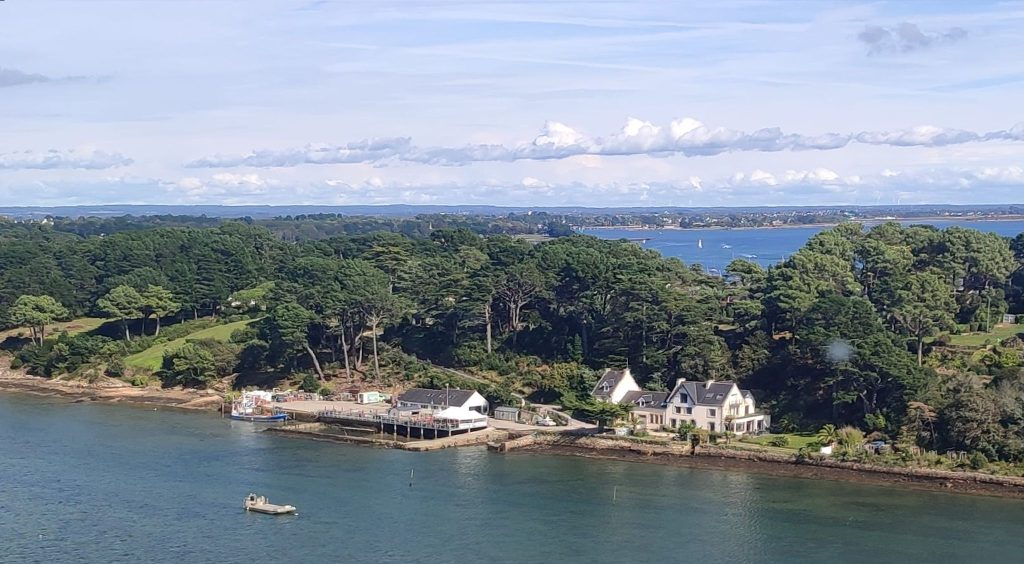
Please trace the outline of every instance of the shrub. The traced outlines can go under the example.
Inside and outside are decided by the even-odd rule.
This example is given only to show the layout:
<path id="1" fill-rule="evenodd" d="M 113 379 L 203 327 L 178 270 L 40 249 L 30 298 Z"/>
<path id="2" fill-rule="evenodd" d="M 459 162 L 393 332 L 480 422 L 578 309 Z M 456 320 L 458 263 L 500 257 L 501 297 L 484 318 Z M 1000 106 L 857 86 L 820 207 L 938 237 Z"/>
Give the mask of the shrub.
<path id="1" fill-rule="evenodd" d="M 983 453 L 976 451 L 970 454 L 969 460 L 969 464 L 972 469 L 977 470 L 982 470 L 987 466 L 989 461 Z"/>
<path id="2" fill-rule="evenodd" d="M 315 393 L 319 391 L 321 387 L 320 383 L 315 375 L 311 373 L 306 373 L 301 381 L 300 388 L 304 391 L 310 393 Z"/>
<path id="3" fill-rule="evenodd" d="M 171 385 L 179 384 L 188 387 L 203 387 L 215 379 L 217 371 L 214 355 L 208 350 L 195 343 L 187 343 L 178 349 L 165 353 L 163 360 L 162 378 L 166 384 Z"/>
<path id="4" fill-rule="evenodd" d="M 135 375 L 130 379 L 130 384 L 135 387 L 147 387 L 150 382 L 150 378 L 145 375 Z"/>
<path id="5" fill-rule="evenodd" d="M 120 378 L 126 375 L 126 367 L 123 361 L 119 358 L 115 358 L 106 364 L 105 374 L 110 377 L 115 378 Z"/>
<path id="6" fill-rule="evenodd" d="M 767 442 L 768 446 L 779 447 L 787 447 L 790 441 L 788 437 L 784 435 L 778 435 L 770 438 Z"/>
<path id="7" fill-rule="evenodd" d="M 30 345 L 19 351 L 16 360 L 21 362 L 16 367 L 25 366 L 31 374 L 49 377 L 75 372 L 98 356 L 102 356 L 102 352 L 111 340 L 105 337 L 83 334 L 70 336 L 66 333 L 61 333 L 56 340 L 47 340 L 41 345 Z"/>
<path id="8" fill-rule="evenodd" d="M 847 426 L 840 429 L 838 433 L 838 443 L 847 451 L 853 451 L 861 446 L 864 440 L 864 435 L 862 431 L 853 427 Z"/>
<path id="9" fill-rule="evenodd" d="M 685 422 L 680 423 L 677 430 L 677 434 L 678 438 L 682 440 L 686 440 L 689 436 L 692 433 L 696 430 L 696 426 L 692 423 L 684 421 Z"/>

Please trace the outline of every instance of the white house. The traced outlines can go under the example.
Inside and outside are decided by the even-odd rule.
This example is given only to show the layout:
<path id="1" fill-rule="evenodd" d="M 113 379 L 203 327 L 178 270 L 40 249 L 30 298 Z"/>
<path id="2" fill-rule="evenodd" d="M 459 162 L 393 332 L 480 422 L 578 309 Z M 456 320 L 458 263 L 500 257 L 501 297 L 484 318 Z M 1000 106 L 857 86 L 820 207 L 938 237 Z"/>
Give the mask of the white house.
<path id="1" fill-rule="evenodd" d="M 634 380 L 628 368 L 621 370 L 607 369 L 596 384 L 592 394 L 596 399 L 602 401 L 610 403 L 620 403 L 628 392 L 642 391 Z"/>
<path id="2" fill-rule="evenodd" d="M 415 408 L 429 411 L 438 412 L 451 407 L 455 407 L 465 410 L 469 410 L 486 415 L 489 411 L 489 403 L 482 395 L 475 391 L 454 389 L 438 390 L 430 389 L 414 388 L 404 392 L 397 397 L 398 408 Z"/>
<path id="3" fill-rule="evenodd" d="M 667 425 L 674 428 L 685 422 L 689 422 L 702 429 L 719 432 L 728 430 L 739 435 L 766 431 L 770 424 L 770 415 L 756 411 L 755 399 L 749 390 L 742 390 L 732 381 L 710 381 L 702 382 L 679 379 L 666 401 L 666 413 Z"/>

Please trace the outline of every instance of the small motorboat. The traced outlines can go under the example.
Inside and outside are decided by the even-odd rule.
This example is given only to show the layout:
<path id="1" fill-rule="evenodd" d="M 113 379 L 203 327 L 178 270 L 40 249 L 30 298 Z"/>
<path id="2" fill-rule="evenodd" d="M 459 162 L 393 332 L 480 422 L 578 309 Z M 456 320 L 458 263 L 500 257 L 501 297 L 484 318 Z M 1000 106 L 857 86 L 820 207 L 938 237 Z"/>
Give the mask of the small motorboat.
<path id="1" fill-rule="evenodd" d="M 246 498 L 243 504 L 244 509 L 248 512 L 254 512 L 271 515 L 297 514 L 297 508 L 291 505 L 279 505 L 270 503 L 265 496 L 259 496 L 251 492 Z"/>

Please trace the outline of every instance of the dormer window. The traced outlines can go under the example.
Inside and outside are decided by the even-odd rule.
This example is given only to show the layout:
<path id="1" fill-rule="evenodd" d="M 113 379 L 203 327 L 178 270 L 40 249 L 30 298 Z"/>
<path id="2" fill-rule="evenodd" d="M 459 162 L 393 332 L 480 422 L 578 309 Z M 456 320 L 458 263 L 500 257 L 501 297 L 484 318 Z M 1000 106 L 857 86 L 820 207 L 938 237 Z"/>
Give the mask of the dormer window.
<path id="1" fill-rule="evenodd" d="M 606 382 L 602 384 L 602 391 L 608 392 L 610 389 L 610 385 Z"/>
<path id="2" fill-rule="evenodd" d="M 685 392 L 681 392 L 680 395 L 680 401 L 683 403 L 687 403 L 689 402 L 689 398 L 687 394 Z"/>

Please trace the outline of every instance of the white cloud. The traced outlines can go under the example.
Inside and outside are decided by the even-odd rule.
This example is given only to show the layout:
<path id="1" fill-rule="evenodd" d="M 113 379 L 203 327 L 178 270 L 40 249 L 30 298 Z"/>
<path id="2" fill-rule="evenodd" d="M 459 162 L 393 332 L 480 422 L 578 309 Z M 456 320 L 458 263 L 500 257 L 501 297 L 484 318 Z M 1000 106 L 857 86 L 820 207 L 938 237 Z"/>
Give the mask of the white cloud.
<path id="1" fill-rule="evenodd" d="M 320 145 L 296 149 L 255 151 L 247 155 L 204 157 L 188 163 L 188 167 L 205 168 L 248 166 L 259 167 L 287 167 L 305 164 L 340 164 L 367 163 L 381 166 L 397 162 L 408 162 L 428 165 L 457 166 L 480 162 L 512 162 L 528 160 L 538 161 L 588 157 L 649 155 L 655 157 L 677 155 L 690 157 L 739 152 L 820 151 L 839 149 L 853 143 L 898 147 L 937 147 L 987 141 L 1024 141 L 1024 123 L 1009 129 L 983 133 L 925 125 L 902 130 L 807 135 L 785 132 L 779 127 L 764 128 L 748 132 L 720 127 L 710 127 L 693 118 L 676 119 L 664 126 L 630 117 L 619 131 L 606 137 L 590 137 L 561 122 L 548 121 L 532 141 L 513 146 L 494 144 L 465 145 L 460 147 L 417 147 L 406 137 L 356 142 L 338 146 Z"/>
<path id="2" fill-rule="evenodd" d="M 887 145 L 901 147 L 921 146 L 932 147 L 961 144 L 984 140 L 991 134 L 980 134 L 964 130 L 942 128 L 933 126 L 920 126 L 909 129 L 888 132 L 865 132 L 857 134 L 855 138 L 857 142 L 875 145 Z"/>
<path id="3" fill-rule="evenodd" d="M 281 185 L 278 181 L 265 178 L 257 174 L 252 173 L 246 174 L 218 173 L 212 175 L 208 180 L 195 177 L 186 177 L 174 183 L 156 181 L 164 190 L 174 193 L 179 193 L 188 200 L 193 201 L 207 202 L 217 198 L 226 203 L 237 203 L 248 198 L 263 197 L 269 194 L 272 189 Z"/>
<path id="4" fill-rule="evenodd" d="M 29 169 L 49 170 L 54 169 L 80 169 L 99 170 L 131 165 L 133 160 L 119 153 L 110 153 L 90 148 L 80 148 L 78 149 L 52 149 L 45 151 L 27 151 L 4 153 L 0 153 L 0 169 L 10 170 Z"/>
<path id="5" fill-rule="evenodd" d="M 773 171 L 759 169 L 716 177 L 691 176 L 675 181 L 599 182 L 554 182 L 531 176 L 511 181 L 493 179 L 476 182 L 446 181 L 432 183 L 388 180 L 373 175 L 360 182 L 326 179 L 295 183 L 256 174 L 215 174 L 208 177 L 187 177 L 175 181 L 130 177 L 96 179 L 88 182 L 39 182 L 28 184 L 0 185 L 0 200 L 11 202 L 16 193 L 24 205 L 44 205 L 86 203 L 174 203 L 256 205 L 314 204 L 318 205 L 401 204 L 431 203 L 448 205 L 551 206 L 655 206 L 858 205 L 884 203 L 936 203 L 1019 202 L 1024 180 L 1024 166 L 975 168 L 886 169 L 872 174 L 849 174 L 826 168 L 796 169 Z"/>
<path id="6" fill-rule="evenodd" d="M 382 161 L 409 151 L 411 141 L 407 138 L 382 138 L 358 141 L 336 146 L 321 144 L 310 144 L 300 148 L 281 151 L 267 150 L 253 151 L 246 155 L 236 156 L 215 155 L 198 159 L 186 164 L 188 168 L 217 168 L 247 166 L 258 167 L 286 167 L 307 164 L 346 164 Z"/>

